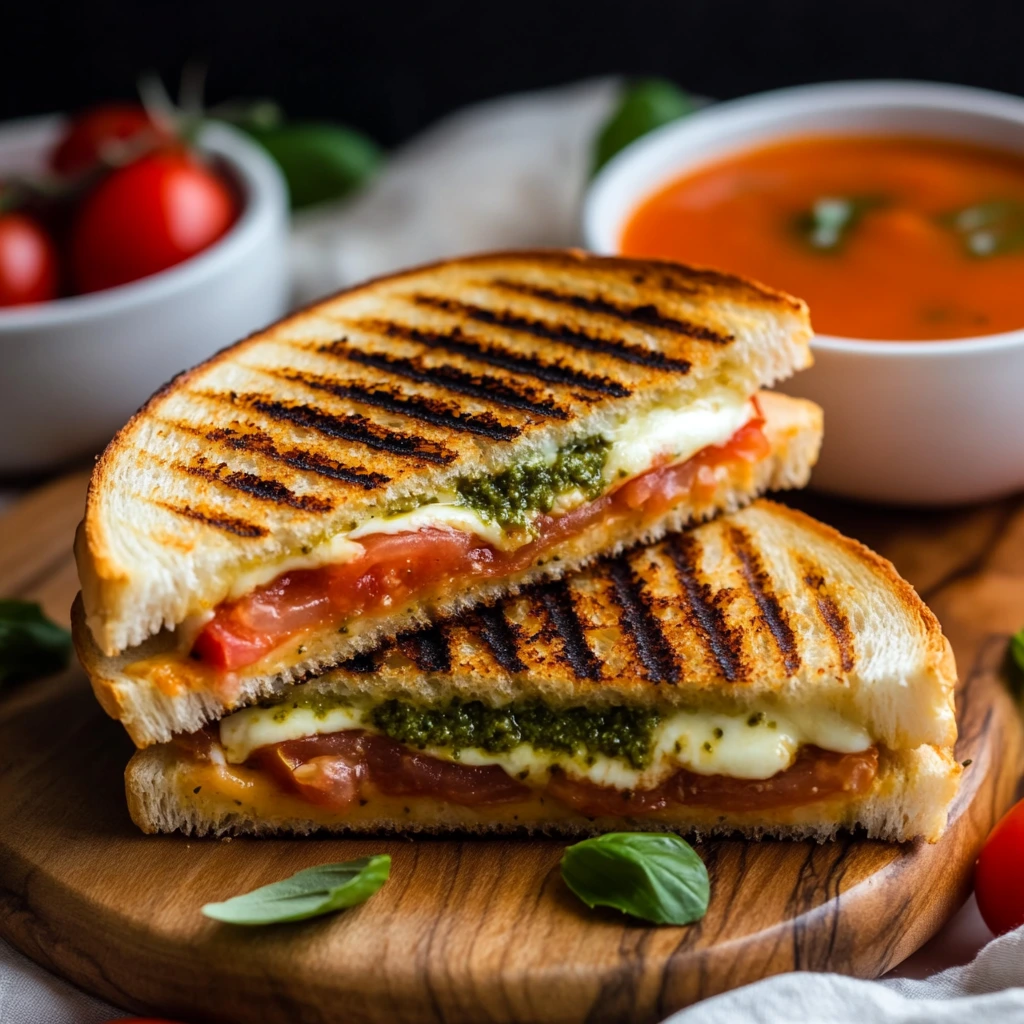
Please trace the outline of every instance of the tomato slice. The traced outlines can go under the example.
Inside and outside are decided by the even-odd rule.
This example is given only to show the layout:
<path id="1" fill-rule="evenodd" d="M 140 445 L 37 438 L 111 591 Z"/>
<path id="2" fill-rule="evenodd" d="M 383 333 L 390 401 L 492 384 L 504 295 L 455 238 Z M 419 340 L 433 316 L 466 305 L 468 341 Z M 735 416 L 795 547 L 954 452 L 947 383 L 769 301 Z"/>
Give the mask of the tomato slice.
<path id="1" fill-rule="evenodd" d="M 763 430 L 763 418 L 755 417 L 739 429 L 725 445 L 707 447 L 685 462 L 653 469 L 625 483 L 615 494 L 616 506 L 652 516 L 659 515 L 679 502 L 697 488 L 710 492 L 717 483 L 716 468 L 740 460 L 755 463 L 770 454 L 771 446 Z"/>
<path id="2" fill-rule="evenodd" d="M 765 780 L 740 779 L 719 775 L 706 776 L 686 771 L 679 771 L 668 784 L 671 797 L 679 803 L 710 807 L 731 812 L 756 811 L 770 808 L 805 805 L 842 794 L 854 795 L 866 792 L 870 787 L 878 770 L 878 749 L 873 747 L 858 753 L 837 753 L 806 745 L 790 767 Z"/>
<path id="3" fill-rule="evenodd" d="M 531 791 L 498 765 L 482 766 L 461 765 L 434 758 L 382 737 L 371 737 L 368 748 L 368 759 L 370 778 L 377 789 L 386 795 L 399 796 L 427 795 L 446 802 L 471 806 L 519 801 L 528 796 Z"/>
<path id="4" fill-rule="evenodd" d="M 527 800 L 535 791 L 497 765 L 467 765 L 439 759 L 385 737 L 350 729 L 338 733 L 307 737 L 258 748 L 247 763 L 268 773 L 283 788 L 316 805 L 343 813 L 370 791 L 397 797 L 427 796 L 443 802 L 474 807 Z M 868 791 L 878 771 L 878 748 L 855 753 L 837 753 L 806 745 L 790 767 L 765 780 L 740 779 L 721 775 L 701 775 L 681 769 L 654 789 L 622 790 L 571 777 L 561 770 L 553 770 L 542 791 L 567 807 L 587 816 L 641 816 L 680 804 L 738 813 L 807 805 L 841 795 L 854 796 Z"/>
<path id="5" fill-rule="evenodd" d="M 613 516 L 640 519 L 661 514 L 701 487 L 711 490 L 717 484 L 716 466 L 741 460 L 753 463 L 765 457 L 771 450 L 759 415 L 740 428 L 726 445 L 707 447 L 685 463 L 651 469 L 618 489 L 559 517 L 543 515 L 536 520 L 536 539 L 511 552 L 498 551 L 468 532 L 445 528 L 428 528 L 413 532 L 371 535 L 359 541 L 365 551 L 359 558 L 343 564 L 316 569 L 289 572 L 242 599 L 222 605 L 194 642 L 193 653 L 206 664 L 230 672 L 252 665 L 278 646 L 305 630 L 340 623 L 358 614 L 374 614 L 406 603 L 428 587 L 436 594 L 465 584 L 468 580 L 520 572 L 546 551 L 600 519 Z"/>
<path id="6" fill-rule="evenodd" d="M 361 781 L 366 773 L 366 736 L 361 730 L 349 730 L 337 733 L 284 742 L 261 748 L 253 753 L 251 760 L 275 777 L 278 781 L 310 802 L 338 811 L 348 810 L 359 798 Z"/>
<path id="7" fill-rule="evenodd" d="M 368 735 L 360 730 L 348 730 L 339 733 L 308 737 L 267 746 L 255 750 L 248 761 L 275 778 L 281 786 L 310 802 L 337 811 L 345 811 L 359 799 L 366 781 L 370 781 L 376 790 L 388 796 L 409 796 L 426 795 L 449 803 L 470 806 L 518 801 L 529 795 L 529 789 L 498 766 L 470 766 L 447 762 L 413 750 L 384 737 Z"/>
<path id="8" fill-rule="evenodd" d="M 552 773 L 546 790 L 550 795 L 567 806 L 589 816 L 629 816 L 647 813 L 665 808 L 669 801 L 664 787 L 647 790 L 621 790 L 596 784 L 586 780 L 573 779 L 561 771 Z"/>
<path id="9" fill-rule="evenodd" d="M 481 573 L 495 556 L 492 550 L 464 531 L 431 528 L 409 533 L 373 535 L 360 542 L 365 553 L 351 562 L 319 569 L 292 571 L 237 601 L 222 605 L 197 637 L 192 651 L 204 662 L 230 672 L 254 663 L 287 639 L 307 629 L 331 624 L 357 613 L 378 610 L 402 602 L 428 582 L 441 583 L 455 576 Z"/>

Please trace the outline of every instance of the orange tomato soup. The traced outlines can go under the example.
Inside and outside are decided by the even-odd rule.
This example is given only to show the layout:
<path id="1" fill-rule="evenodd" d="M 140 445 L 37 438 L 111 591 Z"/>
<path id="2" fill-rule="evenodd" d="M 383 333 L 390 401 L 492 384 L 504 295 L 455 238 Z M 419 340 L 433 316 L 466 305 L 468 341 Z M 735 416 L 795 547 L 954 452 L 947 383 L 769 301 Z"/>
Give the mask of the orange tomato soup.
<path id="1" fill-rule="evenodd" d="M 846 337 L 897 340 L 941 339 L 990 334 L 1024 327 L 1024 156 L 955 142 L 908 137 L 823 137 L 795 138 L 732 156 L 684 175 L 645 200 L 632 215 L 621 238 L 621 250 L 628 255 L 659 257 L 715 267 L 751 277 L 807 300 L 817 332 Z"/>

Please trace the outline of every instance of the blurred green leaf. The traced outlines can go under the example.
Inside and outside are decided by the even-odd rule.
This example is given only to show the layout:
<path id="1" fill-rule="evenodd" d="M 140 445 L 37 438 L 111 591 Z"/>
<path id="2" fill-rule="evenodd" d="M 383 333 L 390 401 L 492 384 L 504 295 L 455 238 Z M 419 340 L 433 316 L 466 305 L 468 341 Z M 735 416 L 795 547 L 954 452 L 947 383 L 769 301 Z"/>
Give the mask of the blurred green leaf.
<path id="1" fill-rule="evenodd" d="M 648 78 L 628 83 L 615 110 L 603 126 L 595 142 L 592 169 L 593 175 L 617 153 L 636 140 L 654 129 L 692 113 L 697 107 L 692 97 L 668 79 Z"/>
<path id="2" fill-rule="evenodd" d="M 999 199 L 983 202 L 944 214 L 938 221 L 956 233 L 969 257 L 984 258 L 1007 254 L 1024 248 L 1024 203 L 1014 199 Z"/>
<path id="3" fill-rule="evenodd" d="M 1024 629 L 1022 629 L 1011 637 L 1009 648 L 1010 655 L 1019 672 L 1024 676 Z"/>
<path id="4" fill-rule="evenodd" d="M 837 252 L 844 246 L 853 231 L 867 212 L 885 205 L 885 197 L 870 196 L 848 197 L 822 197 L 816 200 L 810 208 L 798 214 L 794 219 L 794 229 L 804 242 L 812 248 L 822 252 Z"/>
<path id="5" fill-rule="evenodd" d="M 53 622 L 44 615 L 39 604 L 11 599 L 0 599 L 0 683 L 35 678 L 61 670 L 67 666 L 71 652 L 71 637 L 69 632 Z"/>
<path id="6" fill-rule="evenodd" d="M 382 162 L 382 152 L 371 139 L 354 129 L 327 123 L 301 123 L 264 126 L 251 122 L 242 126 L 263 145 L 279 165 L 288 183 L 292 209 L 298 209 L 344 196 L 362 185 L 377 172 Z"/>

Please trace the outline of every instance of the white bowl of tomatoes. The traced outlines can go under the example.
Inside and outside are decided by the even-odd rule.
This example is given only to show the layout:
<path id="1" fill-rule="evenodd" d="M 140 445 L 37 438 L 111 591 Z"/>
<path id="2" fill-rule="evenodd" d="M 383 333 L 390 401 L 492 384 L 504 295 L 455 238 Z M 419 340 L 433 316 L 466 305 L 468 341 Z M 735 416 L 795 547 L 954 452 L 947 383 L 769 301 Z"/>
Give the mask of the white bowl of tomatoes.
<path id="1" fill-rule="evenodd" d="M 49 116 L 0 125 L 0 475 L 9 478 L 51 469 L 99 451 L 121 424 L 164 382 L 227 344 L 282 316 L 288 305 L 287 242 L 288 194 L 279 169 L 259 145 L 228 125 L 206 124 L 189 143 L 168 133 L 139 141 L 108 139 L 103 161 L 95 162 L 96 132 L 129 133 L 123 120 L 96 126 Z M 53 166 L 63 162 L 73 169 L 59 172 Z M 119 159 L 107 160 L 112 147 Z"/>

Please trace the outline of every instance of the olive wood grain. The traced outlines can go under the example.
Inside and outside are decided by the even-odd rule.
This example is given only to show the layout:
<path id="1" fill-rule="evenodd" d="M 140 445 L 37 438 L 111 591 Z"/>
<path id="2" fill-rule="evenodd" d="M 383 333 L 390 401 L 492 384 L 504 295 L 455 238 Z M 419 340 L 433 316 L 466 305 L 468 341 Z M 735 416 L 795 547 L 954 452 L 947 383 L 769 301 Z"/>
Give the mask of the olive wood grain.
<path id="1" fill-rule="evenodd" d="M 953 640 L 961 670 L 959 758 L 970 761 L 947 834 L 939 844 L 888 845 L 848 836 L 832 843 L 714 841 L 699 846 L 711 874 L 713 900 L 704 921 L 688 928 L 649 928 L 611 912 L 588 912 L 564 887 L 557 867 L 564 843 L 547 840 L 336 839 L 203 841 L 141 835 L 130 825 L 123 799 L 122 773 L 132 745 L 97 706 L 79 669 L 0 694 L 0 934 L 40 963 L 121 1006 L 197 1021 L 246 1022 L 560 1022 L 654 1021 L 697 999 L 788 969 L 833 970 L 871 978 L 887 971 L 929 938 L 966 898 L 978 845 L 1014 795 L 1024 749 L 1020 720 L 1003 678 L 1007 634 L 1024 623 L 1024 501 L 1009 501 L 956 513 L 884 512 L 800 496 L 802 506 L 883 551 L 925 593 Z M 250 930 L 215 924 L 199 915 L 200 906 L 326 861 L 343 860 L 375 852 L 393 855 L 392 879 L 364 906 L 319 921 Z M 76 585 L 69 547 L 84 495 L 84 478 L 77 475 L 32 495 L 0 521 L 0 595 L 41 599 L 49 612 L 65 620 Z"/>

